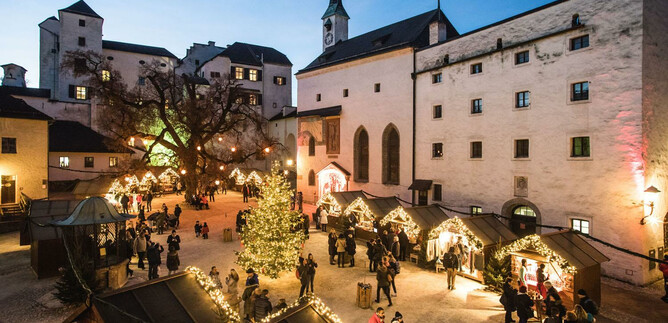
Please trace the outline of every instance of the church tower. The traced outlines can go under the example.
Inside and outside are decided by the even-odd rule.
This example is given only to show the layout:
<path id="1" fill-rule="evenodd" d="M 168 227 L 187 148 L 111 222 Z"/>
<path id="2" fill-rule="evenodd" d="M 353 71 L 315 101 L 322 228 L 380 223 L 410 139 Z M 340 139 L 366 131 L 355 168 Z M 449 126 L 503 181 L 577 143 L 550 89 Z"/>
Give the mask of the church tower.
<path id="1" fill-rule="evenodd" d="M 330 0 L 329 6 L 322 18 L 323 24 L 323 52 L 329 47 L 334 45 L 340 41 L 344 41 L 348 39 L 348 21 L 350 18 L 344 8 L 341 0 Z"/>

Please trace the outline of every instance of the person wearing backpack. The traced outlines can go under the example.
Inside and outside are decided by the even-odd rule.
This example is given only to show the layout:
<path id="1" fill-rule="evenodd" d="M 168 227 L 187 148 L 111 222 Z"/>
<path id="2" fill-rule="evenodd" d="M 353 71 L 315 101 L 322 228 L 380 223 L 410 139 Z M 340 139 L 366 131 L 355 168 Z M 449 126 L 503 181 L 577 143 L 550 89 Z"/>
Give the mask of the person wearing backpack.
<path id="1" fill-rule="evenodd" d="M 503 293 L 500 299 L 500 301 L 504 308 L 505 312 L 505 323 L 510 323 L 515 321 L 512 318 L 512 314 L 516 309 L 516 299 L 518 291 L 512 287 L 511 282 L 512 284 L 512 277 L 507 277 L 503 286 Z"/>
<path id="2" fill-rule="evenodd" d="M 593 315 L 591 316 L 595 316 L 599 313 L 598 307 L 594 300 L 590 299 L 587 294 L 587 292 L 583 289 L 579 289 L 577 294 L 580 299 L 579 304 L 587 313 Z"/>
<path id="3" fill-rule="evenodd" d="M 457 273 L 458 259 L 455 253 L 455 247 L 450 247 L 447 253 L 444 254 L 442 260 L 443 266 L 446 270 L 447 274 L 448 290 L 455 290 L 455 280 Z"/>

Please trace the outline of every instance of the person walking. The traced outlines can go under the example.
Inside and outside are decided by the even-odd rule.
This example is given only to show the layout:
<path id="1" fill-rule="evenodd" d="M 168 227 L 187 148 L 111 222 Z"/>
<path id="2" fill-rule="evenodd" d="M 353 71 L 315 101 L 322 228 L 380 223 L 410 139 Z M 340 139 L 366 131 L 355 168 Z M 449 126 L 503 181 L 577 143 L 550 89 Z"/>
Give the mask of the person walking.
<path id="1" fill-rule="evenodd" d="M 336 242 L 337 259 L 338 267 L 343 268 L 345 267 L 345 263 L 346 243 L 345 236 L 342 234 L 340 234 Z"/>
<path id="2" fill-rule="evenodd" d="M 527 293 L 527 289 L 526 286 L 519 286 L 519 293 L 516 299 L 516 308 L 517 314 L 519 318 L 519 323 L 527 323 L 530 318 L 534 317 L 533 306 L 534 304 L 531 298 Z"/>
<path id="3" fill-rule="evenodd" d="M 337 252 L 336 244 L 337 240 L 337 238 L 336 233 L 334 229 L 332 229 L 329 234 L 328 237 L 328 250 L 330 258 L 330 265 L 334 265 L 335 263 L 334 258 Z"/>
<path id="4" fill-rule="evenodd" d="M 216 188 L 214 187 L 210 187 L 208 192 L 209 194 L 209 199 L 211 202 L 215 202 L 215 194 Z"/>
<path id="5" fill-rule="evenodd" d="M 384 310 L 382 307 L 378 307 L 375 312 L 369 320 L 368 323 L 384 323 L 384 321 L 385 315 Z"/>
<path id="6" fill-rule="evenodd" d="M 170 250 L 173 246 L 176 251 L 180 250 L 180 244 L 181 240 L 179 235 L 176 234 L 176 230 L 172 230 L 171 234 L 168 236 L 167 241 L 168 247 Z"/>
<path id="7" fill-rule="evenodd" d="M 373 263 L 373 271 L 377 271 L 378 266 L 381 265 L 381 262 L 383 258 L 387 253 L 387 251 L 380 238 L 377 238 L 374 246 L 374 250 L 373 254 L 374 258 Z"/>
<path id="8" fill-rule="evenodd" d="M 176 218 L 175 227 L 176 228 L 178 229 L 180 225 L 180 218 L 182 211 L 181 207 L 177 204 L 176 203 L 174 210 L 174 214 Z"/>
<path id="9" fill-rule="evenodd" d="M 156 224 L 158 235 L 162 235 L 164 232 L 166 221 L 166 213 L 164 212 L 159 212 L 157 215 Z M 166 208 L 166 206 L 163 207 Z"/>
<path id="10" fill-rule="evenodd" d="M 350 258 L 349 268 L 350 267 L 354 267 L 355 265 L 355 259 L 354 257 L 356 253 L 356 243 L 354 237 L 352 233 L 348 233 L 347 237 L 346 238 L 346 251 Z"/>
<path id="11" fill-rule="evenodd" d="M 366 241 L 367 251 L 366 253 L 369 261 L 369 272 L 373 272 L 374 271 L 373 267 L 374 263 L 374 258 L 375 246 L 376 240 Z"/>
<path id="12" fill-rule="evenodd" d="M 397 236 L 393 236 L 393 241 L 389 250 L 390 250 L 395 259 L 398 259 L 400 256 L 400 244 L 399 237 Z"/>
<path id="13" fill-rule="evenodd" d="M 303 296 L 305 292 L 308 292 L 308 288 L 310 281 L 308 264 L 308 260 L 302 258 L 301 262 L 297 269 L 301 285 L 300 290 L 299 297 Z"/>
<path id="14" fill-rule="evenodd" d="M 144 260 L 145 254 L 146 256 L 147 247 L 147 243 L 145 234 L 142 232 L 136 236 L 134 243 L 134 251 L 137 255 L 138 259 L 138 265 L 137 263 L 138 268 L 143 269 L 145 269 Z"/>
<path id="15" fill-rule="evenodd" d="M 599 310 L 598 306 L 595 301 L 590 298 L 589 297 L 587 293 L 584 289 L 579 289 L 577 293 L 577 295 L 579 298 L 579 304 L 586 312 L 590 314 L 594 317 L 599 314 Z"/>
<path id="16" fill-rule="evenodd" d="M 324 208 L 323 208 L 320 213 L 320 225 L 323 232 L 327 232 L 328 218 L 328 213 L 326 209 Z"/>
<path id="17" fill-rule="evenodd" d="M 515 321 L 512 318 L 512 313 L 516 310 L 516 306 L 515 302 L 517 294 L 517 290 L 513 288 L 511 284 L 513 279 L 509 276 L 505 281 L 502 288 L 503 292 L 502 296 L 500 300 L 504 308 L 505 312 L 505 323 L 510 323 Z"/>
<path id="18" fill-rule="evenodd" d="M 392 289 L 394 293 L 392 296 L 396 297 L 397 295 L 397 291 L 395 281 L 396 283 L 396 275 L 398 275 L 400 271 L 400 266 L 398 262 L 390 252 L 388 255 L 387 263 L 388 271 L 390 274 L 392 278 L 392 280 L 390 281 Z"/>
<path id="19" fill-rule="evenodd" d="M 400 249 L 399 261 L 406 261 L 406 259 L 408 251 L 409 243 L 409 239 L 403 227 L 401 229 L 398 235 L 399 239 Z"/>
<path id="20" fill-rule="evenodd" d="M 167 257 L 166 263 L 168 270 L 168 275 L 170 275 L 177 272 L 180 264 L 179 255 L 178 257 L 178 252 L 173 246 L 169 246 L 169 251 Z"/>
<path id="21" fill-rule="evenodd" d="M 196 235 L 196 238 L 199 238 L 201 234 L 202 228 L 201 224 L 200 224 L 199 220 L 197 220 L 194 226 L 194 230 Z"/>
<path id="22" fill-rule="evenodd" d="M 208 239 L 209 228 L 207 224 L 207 222 L 204 222 L 201 230 L 203 239 Z"/>
<path id="23" fill-rule="evenodd" d="M 268 295 L 269 291 L 265 288 L 255 300 L 254 305 L 254 316 L 255 322 L 260 322 L 266 317 L 271 314 L 272 310 L 272 306 L 270 300 L 269 302 Z"/>
<path id="24" fill-rule="evenodd" d="M 449 248 L 448 252 L 444 254 L 442 259 L 443 267 L 446 269 L 447 275 L 448 290 L 454 290 L 458 264 L 457 257 L 455 254 L 455 246 Z"/>
<path id="25" fill-rule="evenodd" d="M 248 203 L 249 189 L 248 185 L 245 182 L 242 187 L 243 202 L 246 203 Z"/>
<path id="26" fill-rule="evenodd" d="M 130 201 L 128 196 L 125 194 L 123 194 L 120 200 L 120 205 L 121 203 L 123 213 L 128 214 L 129 212 L 128 208 L 129 202 Z"/>
<path id="27" fill-rule="evenodd" d="M 323 208 L 320 204 L 313 215 L 313 220 L 315 223 L 316 230 L 317 230 L 321 229 L 320 222 L 320 220 L 321 212 Z"/>
<path id="28" fill-rule="evenodd" d="M 180 195 L 182 190 L 182 184 L 179 179 L 178 181 L 177 179 L 176 188 L 176 195 Z"/>
<path id="29" fill-rule="evenodd" d="M 314 259 L 313 255 L 309 252 L 307 260 L 309 280 L 310 289 L 311 293 L 314 293 L 314 278 L 316 273 L 316 269 L 318 266 L 317 262 Z"/>
<path id="30" fill-rule="evenodd" d="M 296 201 L 298 206 L 298 210 L 299 212 L 303 212 L 303 194 L 300 190 L 297 195 L 297 199 Z"/>
<path id="31" fill-rule="evenodd" d="M 308 215 L 305 213 L 302 214 L 303 222 L 303 228 L 305 236 L 306 239 L 310 239 L 309 238 L 310 220 Z"/>
<path id="32" fill-rule="evenodd" d="M 158 269 L 161 264 L 161 253 L 165 250 L 159 243 L 155 242 L 151 242 L 150 246 L 147 250 L 147 254 L 149 265 L 149 280 L 159 278 Z"/>
<path id="33" fill-rule="evenodd" d="M 392 302 L 389 290 L 391 277 L 386 266 L 381 265 L 376 272 L 377 288 L 377 297 L 375 301 L 376 303 L 380 303 L 380 291 L 382 290 L 388 299 L 389 304 L 388 307 L 392 306 Z"/>
<path id="34" fill-rule="evenodd" d="M 152 209 L 152 205 L 153 195 L 151 191 L 149 190 L 146 196 L 146 210 L 150 212 Z"/>

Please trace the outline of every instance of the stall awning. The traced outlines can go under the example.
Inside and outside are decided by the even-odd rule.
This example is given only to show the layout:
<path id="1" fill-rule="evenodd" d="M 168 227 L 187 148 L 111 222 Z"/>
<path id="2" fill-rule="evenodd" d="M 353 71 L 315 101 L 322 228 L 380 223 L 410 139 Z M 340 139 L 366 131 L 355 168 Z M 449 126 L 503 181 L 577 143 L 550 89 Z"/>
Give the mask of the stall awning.
<path id="1" fill-rule="evenodd" d="M 437 206 L 432 205 L 430 206 L 421 206 L 404 208 L 405 211 L 411 218 L 420 228 L 424 230 L 428 230 L 438 226 L 445 221 L 449 219 L 448 215 L 440 208 Z"/>
<path id="2" fill-rule="evenodd" d="M 370 210 L 376 218 L 382 218 L 389 214 L 392 211 L 401 205 L 395 197 L 386 197 L 384 198 L 379 198 L 367 199 L 366 203 Z"/>
<path id="3" fill-rule="evenodd" d="M 541 241 L 556 253 L 563 257 L 570 265 L 580 269 L 585 268 L 605 262 L 609 261 L 610 259 L 604 255 L 580 236 L 572 231 L 560 231 L 541 235 L 540 237 Z"/>
<path id="4" fill-rule="evenodd" d="M 366 199 L 366 197 L 362 191 L 347 191 L 343 192 L 332 192 L 331 195 L 336 201 L 339 206 L 340 206 L 341 210 L 345 210 L 348 206 L 351 203 L 356 199 L 360 197 L 364 199 Z"/>
<path id="5" fill-rule="evenodd" d="M 31 241 L 52 240 L 61 238 L 60 230 L 56 227 L 49 224 L 55 221 L 59 221 L 68 218 L 80 201 L 76 200 L 36 200 L 31 203 L 29 214 L 29 218 L 27 230 Z"/>
<path id="6" fill-rule="evenodd" d="M 109 190 L 115 178 L 110 176 L 101 176 L 94 179 L 88 180 L 79 181 L 76 185 L 72 192 L 76 196 L 84 197 L 87 196 L 104 196 Z"/>
<path id="7" fill-rule="evenodd" d="M 512 241 L 519 238 L 504 224 L 492 215 L 487 215 L 485 216 L 476 216 L 465 218 L 461 218 L 461 220 L 466 226 L 477 238 L 481 240 L 484 246 L 493 245 L 502 242 Z"/>
<path id="8" fill-rule="evenodd" d="M 408 190 L 426 191 L 430 190 L 433 181 L 431 180 L 423 180 L 417 179 L 413 181 L 413 182 L 408 188 Z"/>

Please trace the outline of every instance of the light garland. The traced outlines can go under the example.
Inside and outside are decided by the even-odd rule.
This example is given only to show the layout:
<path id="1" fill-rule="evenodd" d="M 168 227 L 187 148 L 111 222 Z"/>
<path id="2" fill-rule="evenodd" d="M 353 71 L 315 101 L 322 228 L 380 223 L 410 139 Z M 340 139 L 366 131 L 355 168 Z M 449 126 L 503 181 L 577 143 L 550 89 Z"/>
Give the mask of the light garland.
<path id="1" fill-rule="evenodd" d="M 358 223 L 367 222 L 372 222 L 375 220 L 375 216 L 366 203 L 366 201 L 363 197 L 359 197 L 353 201 L 344 211 L 344 215 L 348 216 L 353 214 L 359 219 Z"/>
<path id="2" fill-rule="evenodd" d="M 330 191 L 320 198 L 316 204 L 316 206 L 322 206 L 329 205 L 329 209 L 328 211 L 329 215 L 338 216 L 341 214 L 341 208 L 337 201 L 331 193 Z"/>
<path id="3" fill-rule="evenodd" d="M 164 182 L 166 183 L 170 182 L 172 178 L 177 177 L 175 178 L 180 178 L 176 171 L 175 172 L 172 168 L 168 168 L 161 174 L 160 174 L 158 178 L 159 178 L 160 182 Z"/>
<path id="4" fill-rule="evenodd" d="M 292 309 L 303 304 L 312 305 L 315 309 L 318 314 L 325 317 L 329 322 L 334 323 L 342 323 L 342 321 L 321 299 L 316 296 L 312 294 L 308 294 L 299 298 L 293 303 L 287 307 L 283 309 L 264 318 L 261 322 L 263 323 L 267 323 L 283 314 Z"/>
<path id="5" fill-rule="evenodd" d="M 246 178 L 246 180 L 247 182 L 254 181 L 256 185 L 260 185 L 263 181 L 262 177 L 255 171 L 252 171 Z"/>
<path id="6" fill-rule="evenodd" d="M 404 226 L 404 229 L 409 238 L 416 239 L 420 233 L 421 229 L 412 219 L 402 206 L 399 206 L 391 212 L 386 216 L 380 220 L 380 225 L 383 226 L 390 222 L 401 224 Z"/>
<path id="7" fill-rule="evenodd" d="M 110 193 L 108 194 L 114 195 L 125 191 L 125 189 L 118 179 L 115 179 L 110 188 L 108 192 Z"/>
<path id="8" fill-rule="evenodd" d="M 236 323 L 242 321 L 239 315 L 224 299 L 223 293 L 213 281 L 211 278 L 198 268 L 193 266 L 186 267 L 186 272 L 194 274 L 197 281 L 200 285 L 208 294 L 214 302 L 223 312 L 230 322 Z"/>
<path id="9" fill-rule="evenodd" d="M 453 232 L 461 234 L 465 236 L 468 241 L 472 243 L 472 247 L 476 250 L 481 250 L 484 246 L 483 242 L 469 230 L 467 226 L 463 222 L 460 218 L 455 217 L 445 221 L 435 228 L 429 233 L 429 239 L 437 239 L 442 232 Z"/>
<path id="10" fill-rule="evenodd" d="M 136 175 L 132 175 L 131 177 L 127 177 L 128 180 L 126 185 L 125 186 L 125 191 L 126 191 L 130 192 L 132 187 L 133 186 L 137 186 L 139 183 L 139 181 Z"/>
<path id="11" fill-rule="evenodd" d="M 231 173 L 229 176 L 229 178 L 234 178 L 235 180 L 236 185 L 242 185 L 245 183 L 246 179 L 245 175 L 243 174 L 239 168 L 235 168 Z"/>
<path id="12" fill-rule="evenodd" d="M 144 176 L 141 181 L 140 184 L 142 186 L 146 186 L 150 185 L 149 182 L 152 182 L 157 183 L 157 178 L 153 175 L 151 171 L 148 171 Z"/>
<path id="13" fill-rule="evenodd" d="M 499 260 L 501 260 L 508 256 L 510 253 L 528 249 L 533 249 L 541 255 L 545 257 L 550 262 L 556 262 L 561 268 L 565 272 L 573 275 L 577 272 L 577 268 L 569 264 L 567 260 L 549 248 L 540 238 L 540 236 L 533 234 L 515 241 L 515 242 L 505 246 L 497 251 L 493 256 Z"/>

